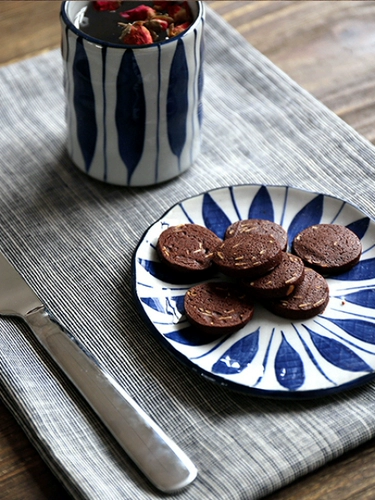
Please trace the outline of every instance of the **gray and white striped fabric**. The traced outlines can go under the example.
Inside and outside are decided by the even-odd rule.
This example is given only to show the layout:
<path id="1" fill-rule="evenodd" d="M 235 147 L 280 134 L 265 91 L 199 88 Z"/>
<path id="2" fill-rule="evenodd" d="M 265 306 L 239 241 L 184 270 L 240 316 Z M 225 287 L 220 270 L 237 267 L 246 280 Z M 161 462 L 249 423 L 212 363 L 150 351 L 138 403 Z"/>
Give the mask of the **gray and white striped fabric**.
<path id="1" fill-rule="evenodd" d="M 199 477 L 187 490 L 167 498 L 184 500 L 217 499 L 224 500 L 257 499 L 375 436 L 375 384 L 314 401 L 273 401 L 233 392 L 203 379 L 173 358 L 150 334 L 135 309 L 131 294 L 131 257 L 139 239 L 151 223 L 182 198 L 216 187 L 244 183 L 295 186 L 337 196 L 353 203 L 370 216 L 375 217 L 374 148 L 249 45 L 209 8 L 207 14 L 203 152 L 194 166 L 174 181 L 150 188 L 120 188 L 91 180 L 67 160 L 61 61 L 59 50 L 0 69 L 1 116 L 0 161 L 0 248 L 47 305 L 52 313 L 102 364 L 137 401 L 188 454 L 199 468 Z M 138 471 L 22 323 L 12 319 L 0 319 L 0 393 L 43 457 L 75 498 L 110 500 L 163 498 Z"/>

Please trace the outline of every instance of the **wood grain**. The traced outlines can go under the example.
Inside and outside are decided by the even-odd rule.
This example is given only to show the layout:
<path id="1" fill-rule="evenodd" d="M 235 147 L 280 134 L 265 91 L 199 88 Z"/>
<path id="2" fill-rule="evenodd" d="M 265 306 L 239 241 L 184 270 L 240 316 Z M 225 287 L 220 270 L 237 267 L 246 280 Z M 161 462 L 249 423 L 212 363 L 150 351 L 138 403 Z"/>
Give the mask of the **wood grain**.
<path id="1" fill-rule="evenodd" d="M 374 82 L 375 68 L 375 2 L 371 1 L 356 2 L 350 1 L 331 2 L 288 1 L 236 2 L 218 1 L 211 5 L 254 46 L 302 86 L 372 142 L 375 143 L 375 86 Z"/>
<path id="2" fill-rule="evenodd" d="M 375 1 L 209 1 L 209 5 L 221 15 L 255 47 L 268 57 L 291 77 L 369 140 L 375 144 Z M 41 459 L 4 405 L 0 403 L 0 499 L 7 500 L 69 500 L 70 496 Z M 269 500 L 371 500 L 375 498 L 375 440 L 372 440 L 266 498 Z M 8 64 L 60 46 L 59 1 L 9 1 L 0 3 L 0 65 Z"/>
<path id="3" fill-rule="evenodd" d="M 55 477 L 38 454 L 3 403 L 0 403 L 0 498 L 3 500 L 49 500 L 53 498 L 55 500 L 70 500 L 71 498 L 68 493 L 62 485 Z"/>
<path id="4" fill-rule="evenodd" d="M 0 65 L 15 62 L 24 58 L 36 55 L 44 51 L 50 50 L 59 47 L 61 38 L 60 34 L 59 13 L 61 3 L 56 1 L 2 1 L 0 4 L 0 35 L 1 43 L 0 48 Z"/>

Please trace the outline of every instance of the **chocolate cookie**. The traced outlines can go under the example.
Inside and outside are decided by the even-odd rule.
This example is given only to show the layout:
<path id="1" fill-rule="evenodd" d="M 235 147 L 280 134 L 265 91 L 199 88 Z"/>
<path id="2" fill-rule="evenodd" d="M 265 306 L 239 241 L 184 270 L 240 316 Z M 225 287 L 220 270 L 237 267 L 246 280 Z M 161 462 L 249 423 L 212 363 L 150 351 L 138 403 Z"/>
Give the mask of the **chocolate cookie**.
<path id="1" fill-rule="evenodd" d="M 254 306 L 252 301 L 248 295 L 235 284 L 222 282 L 207 282 L 191 288 L 186 294 L 184 302 L 186 316 L 189 322 L 204 332 L 216 335 L 221 335 L 233 333 L 243 327 L 252 318 L 254 311 Z"/>
<path id="2" fill-rule="evenodd" d="M 162 232 L 158 240 L 156 250 L 161 261 L 177 272 L 187 273 L 188 272 L 201 272 L 210 268 L 212 264 L 211 258 L 215 249 L 222 241 L 219 237 L 206 227 L 195 224 L 183 224 L 176 226 L 172 226 Z"/>
<path id="3" fill-rule="evenodd" d="M 281 263 L 267 274 L 253 281 L 243 281 L 243 284 L 250 289 L 253 295 L 259 298 L 279 298 L 288 296 L 293 292 L 295 288 L 303 279 L 305 266 L 302 260 L 298 256 L 287 253 L 283 253 Z"/>
<path id="4" fill-rule="evenodd" d="M 220 271 L 229 276 L 241 279 L 252 279 L 263 275 L 278 265 L 281 261 L 283 252 L 278 242 L 272 236 L 261 234 L 242 234 L 225 240 L 217 247 L 213 257 L 213 261 L 218 267 Z"/>
<path id="5" fill-rule="evenodd" d="M 329 300 L 329 290 L 327 282 L 325 278 L 311 268 L 306 268 L 303 281 L 296 287 L 293 293 L 286 298 L 264 302 L 265 307 L 275 314 L 290 319 L 308 319 L 323 312 L 327 305 Z"/>
<path id="6" fill-rule="evenodd" d="M 293 243 L 293 251 L 304 261 L 306 265 L 325 275 L 335 274 L 344 272 L 352 268 L 360 259 L 362 248 L 361 241 L 354 232 L 344 226 L 335 224 L 319 224 L 308 227 L 296 236 Z"/>
<path id="7" fill-rule="evenodd" d="M 225 234 L 225 239 L 237 236 L 241 234 L 264 234 L 273 237 L 280 245 L 283 250 L 286 250 L 288 241 L 287 231 L 280 225 L 271 221 L 263 219 L 248 219 L 235 222 L 228 227 Z"/>

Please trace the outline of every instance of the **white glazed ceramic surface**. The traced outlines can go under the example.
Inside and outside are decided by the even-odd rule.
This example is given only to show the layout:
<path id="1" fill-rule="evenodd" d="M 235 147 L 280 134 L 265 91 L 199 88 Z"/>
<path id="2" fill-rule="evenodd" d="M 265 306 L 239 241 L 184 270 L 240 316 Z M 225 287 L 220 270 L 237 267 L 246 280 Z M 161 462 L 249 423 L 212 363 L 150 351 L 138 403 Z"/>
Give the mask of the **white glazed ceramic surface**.
<path id="1" fill-rule="evenodd" d="M 208 379 L 237 390 L 268 397 L 294 398 L 316 397 L 353 387 L 375 377 L 375 223 L 353 206 L 333 197 L 287 187 L 244 185 L 217 189 L 183 201 L 172 208 L 145 233 L 136 250 L 133 261 L 133 285 L 134 297 L 142 315 L 156 338 L 178 358 Z M 155 246 L 160 233 L 169 226 L 185 223 L 196 223 L 206 226 L 222 238 L 227 226 L 235 221 L 248 218 L 260 218 L 272 220 L 282 225 L 288 232 L 289 244 L 302 229 L 316 223 L 333 223 L 345 225 L 354 231 L 362 240 L 363 252 L 360 263 L 348 272 L 328 279 L 330 294 L 329 304 L 323 314 L 307 320 L 299 321 L 286 320 L 270 313 L 257 303 L 253 319 L 243 328 L 233 335 L 215 338 L 200 333 L 188 323 L 184 314 L 183 302 L 185 293 L 192 284 L 181 281 L 161 265 L 156 254 Z"/>
<path id="2" fill-rule="evenodd" d="M 91 37 L 78 30 L 72 21 L 88 2 L 67 1 L 62 4 L 62 53 L 64 65 L 64 84 L 67 103 L 68 153 L 75 165 L 92 177 L 113 184 L 128 186 L 139 186 L 156 184 L 170 179 L 180 174 L 193 164 L 200 151 L 202 114 L 204 2 L 189 2 L 196 19 L 187 31 L 167 41 L 146 46 L 129 46 L 104 42 Z"/>

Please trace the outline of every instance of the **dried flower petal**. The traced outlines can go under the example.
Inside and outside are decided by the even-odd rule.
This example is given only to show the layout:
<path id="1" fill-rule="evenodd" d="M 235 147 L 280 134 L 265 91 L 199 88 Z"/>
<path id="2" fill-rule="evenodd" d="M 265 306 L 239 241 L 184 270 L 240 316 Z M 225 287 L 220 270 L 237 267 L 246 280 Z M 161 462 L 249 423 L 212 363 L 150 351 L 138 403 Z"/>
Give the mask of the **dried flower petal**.
<path id="1" fill-rule="evenodd" d="M 151 7 L 142 4 L 137 7 L 123 12 L 118 13 L 123 17 L 123 18 L 131 22 L 134 21 L 145 20 L 150 19 L 156 15 L 156 11 Z"/>
<path id="2" fill-rule="evenodd" d="M 167 21 L 159 19 L 155 19 L 155 22 L 158 22 L 161 27 L 162 30 L 165 31 L 168 29 L 169 25 L 169 23 Z"/>
<path id="3" fill-rule="evenodd" d="M 118 23 L 121 25 L 125 26 L 119 39 L 124 43 L 130 45 L 143 45 L 155 43 L 150 32 L 143 24 L 139 23 L 131 24 L 127 24 L 123 25 L 123 23 Z"/>
<path id="4" fill-rule="evenodd" d="M 187 30 L 190 26 L 191 25 L 190 22 L 185 22 L 187 23 L 180 24 L 176 26 L 175 25 L 171 25 L 168 31 L 168 36 L 171 38 L 176 36 Z"/>
<path id="5" fill-rule="evenodd" d="M 176 24 L 181 24 L 186 22 L 191 21 L 191 13 L 190 8 L 187 2 L 183 2 L 183 4 L 177 4 L 171 3 L 173 4 L 168 5 L 167 11 L 169 16 L 171 16 Z"/>
<path id="6" fill-rule="evenodd" d="M 113 11 L 117 10 L 120 6 L 121 5 L 121 1 L 110 1 L 106 0 L 108 1 L 94 1 L 93 3 L 93 7 L 98 11 Z"/>
<path id="7" fill-rule="evenodd" d="M 158 15 L 151 20 L 153 21 L 157 21 L 161 26 L 163 30 L 167 30 L 168 26 L 172 23 L 173 23 L 173 18 L 171 18 L 168 16 L 164 16 Z"/>
<path id="8" fill-rule="evenodd" d="M 150 31 L 152 31 L 159 35 L 162 31 L 166 31 L 168 27 L 168 23 L 167 23 L 153 19 L 154 20 L 146 21 L 143 25 Z"/>
<path id="9" fill-rule="evenodd" d="M 146 45 L 162 41 L 180 34 L 190 27 L 193 20 L 192 12 L 187 1 L 167 1 L 155 0 L 150 6 L 140 2 L 137 7 L 124 11 L 118 9 L 122 5 L 127 3 L 123 1 L 93 1 L 94 9 L 101 11 L 109 11 L 118 10 L 117 15 L 124 19 L 124 23 L 117 22 L 123 29 L 120 39 L 123 43 L 133 45 Z"/>

